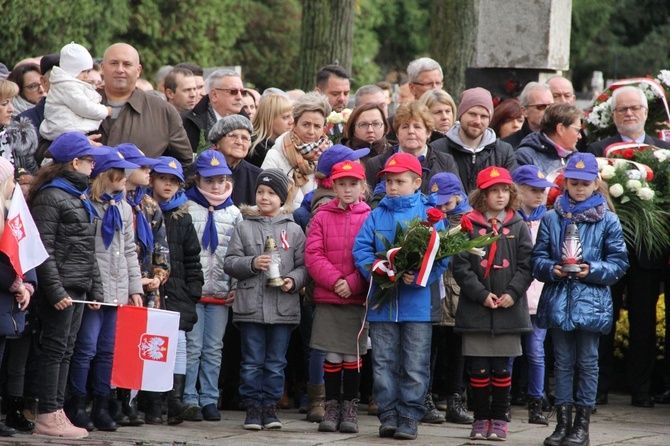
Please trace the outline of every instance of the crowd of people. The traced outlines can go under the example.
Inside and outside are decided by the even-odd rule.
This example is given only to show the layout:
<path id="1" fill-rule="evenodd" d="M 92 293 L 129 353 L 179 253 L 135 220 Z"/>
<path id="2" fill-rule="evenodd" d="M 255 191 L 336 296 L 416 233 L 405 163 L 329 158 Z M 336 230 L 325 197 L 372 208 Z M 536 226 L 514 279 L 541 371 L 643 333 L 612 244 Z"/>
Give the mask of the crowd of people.
<path id="1" fill-rule="evenodd" d="M 441 65 L 427 57 L 410 62 L 403 96 L 396 102 L 387 83 L 359 87 L 350 99 L 351 75 L 339 65 L 326 65 L 316 73 L 314 92 L 246 89 L 239 72 L 221 68 L 204 77 L 203 69 L 189 61 L 165 67 L 157 73 L 156 89 L 141 77 L 140 54 L 128 43 L 110 45 L 98 65 L 85 47 L 71 42 L 58 53 L 19 63 L 10 71 L 0 64 L 0 196 L 2 228 L 16 183 L 24 193 L 49 258 L 35 269 L 18 275 L 6 255 L 0 253 L 0 356 L 4 356 L 6 424 L 0 423 L 0 436 L 12 436 L 16 430 L 57 437 L 84 438 L 90 430 L 114 431 L 120 426 L 221 420 L 221 408 L 246 410 L 244 430 L 281 429 L 278 408 L 289 408 L 288 396 L 322 432 L 358 433 L 358 403 L 380 419 L 379 437 L 416 439 L 420 422 L 472 424 L 470 439 L 506 440 L 512 396 L 528 406 L 528 423 L 548 425 L 548 407 L 555 405 L 558 423 L 544 445 L 589 445 L 589 418 L 596 404 L 606 404 L 613 374 L 613 326 L 624 301 L 630 314 L 628 381 L 634 407 L 670 402 L 670 372 L 663 393 L 654 398 L 655 310 L 667 262 L 627 246 L 613 207 L 599 177 L 596 158 L 613 142 L 636 141 L 670 149 L 670 145 L 643 132 L 648 109 L 645 93 L 633 86 L 616 89 L 611 101 L 617 136 L 587 146 L 571 82 L 562 76 L 527 84 L 519 96 L 495 105 L 490 91 L 479 87 L 465 90 L 457 103 L 445 89 Z M 181 317 L 172 389 L 165 394 L 112 387 L 111 383 L 118 304 L 176 311 Z M 399 276 L 391 298 L 374 306 L 367 304 L 378 288 L 371 266 L 395 235 L 397 224 L 425 218 L 434 208 L 441 213 L 436 229 L 463 226 L 474 237 L 489 233 L 499 236 L 480 256 L 469 252 L 436 262 L 420 285 L 415 271 Z M 571 269 L 564 266 L 566 234 L 578 232 L 582 253 Z M 330 120 L 331 112 L 340 113 L 352 103 L 352 111 L 343 123 Z M 553 205 L 547 204 L 547 190 L 561 189 Z"/>

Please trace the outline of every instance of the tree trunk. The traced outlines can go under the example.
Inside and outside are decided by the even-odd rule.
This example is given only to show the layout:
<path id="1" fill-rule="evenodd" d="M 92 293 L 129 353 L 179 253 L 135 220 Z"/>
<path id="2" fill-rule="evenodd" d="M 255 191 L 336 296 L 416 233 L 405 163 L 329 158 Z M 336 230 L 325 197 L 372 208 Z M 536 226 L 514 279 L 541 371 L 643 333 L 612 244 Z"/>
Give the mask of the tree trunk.
<path id="1" fill-rule="evenodd" d="M 464 91 L 466 70 L 474 61 L 478 21 L 478 0 L 433 0 L 431 10 L 431 43 L 430 54 L 441 64 L 444 74 L 444 89 L 450 93 L 458 104 L 461 92 Z"/>
<path id="2" fill-rule="evenodd" d="M 337 63 L 350 73 L 353 55 L 353 29 L 355 0 L 302 0 L 302 16 L 300 50 L 296 73 L 298 87 L 308 92 L 315 88 L 317 70 L 324 65 Z"/>

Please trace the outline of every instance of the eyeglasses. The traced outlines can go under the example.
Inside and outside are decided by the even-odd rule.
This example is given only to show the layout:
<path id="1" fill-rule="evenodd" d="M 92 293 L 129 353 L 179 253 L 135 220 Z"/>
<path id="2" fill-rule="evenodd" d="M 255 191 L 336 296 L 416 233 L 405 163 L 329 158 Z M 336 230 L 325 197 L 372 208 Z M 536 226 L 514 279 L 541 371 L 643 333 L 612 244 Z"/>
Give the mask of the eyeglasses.
<path id="1" fill-rule="evenodd" d="M 626 115 L 629 110 L 633 113 L 636 113 L 645 108 L 643 105 L 633 105 L 635 106 L 620 107 L 614 108 L 614 112 L 619 115 Z"/>
<path id="2" fill-rule="evenodd" d="M 531 108 L 531 107 L 535 108 L 539 111 L 544 111 L 547 107 L 551 105 L 552 104 L 530 104 L 532 105 L 527 105 L 526 108 Z"/>
<path id="3" fill-rule="evenodd" d="M 229 133 L 229 134 L 224 135 L 226 138 L 237 141 L 238 140 L 244 143 L 249 143 L 251 140 L 249 136 Z"/>
<path id="4" fill-rule="evenodd" d="M 578 134 L 579 132 L 580 134 L 582 129 L 581 126 L 574 125 L 570 125 L 568 126 L 576 130 L 577 130 Z"/>
<path id="5" fill-rule="evenodd" d="M 376 121 L 368 123 L 369 122 L 362 122 L 356 123 L 356 127 L 359 129 L 366 129 L 370 127 L 374 128 L 375 129 L 379 129 L 383 127 L 383 122 L 377 121 Z"/>
<path id="6" fill-rule="evenodd" d="M 433 82 L 428 82 L 424 83 L 418 82 L 412 82 L 412 84 L 421 86 L 423 87 L 440 88 L 443 86 L 443 82 L 441 81 L 437 81 Z"/>
<path id="7" fill-rule="evenodd" d="M 43 86 L 42 84 L 38 82 L 39 83 L 35 83 L 28 85 L 26 85 L 25 88 L 31 91 L 35 91 L 41 88 L 43 88 Z"/>
<path id="8" fill-rule="evenodd" d="M 92 168 L 94 168 L 96 164 L 96 162 L 93 158 L 83 157 L 81 158 L 77 158 L 81 161 L 84 161 L 90 163 Z"/>
<path id="9" fill-rule="evenodd" d="M 232 88 L 234 89 L 222 88 L 213 88 L 214 90 L 221 91 L 226 91 L 232 96 L 236 96 L 239 94 L 243 94 L 244 90 L 242 89 Z"/>

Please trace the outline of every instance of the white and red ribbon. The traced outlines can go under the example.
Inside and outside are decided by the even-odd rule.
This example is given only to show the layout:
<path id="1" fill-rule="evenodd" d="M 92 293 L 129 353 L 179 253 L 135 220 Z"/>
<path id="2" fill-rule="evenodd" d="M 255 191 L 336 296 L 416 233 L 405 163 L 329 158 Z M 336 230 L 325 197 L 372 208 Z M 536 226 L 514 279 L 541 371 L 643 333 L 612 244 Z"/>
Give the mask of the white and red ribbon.
<path id="1" fill-rule="evenodd" d="M 651 147 L 647 144 L 641 144 L 634 142 L 621 142 L 610 144 L 604 151 L 605 158 L 611 158 L 611 155 L 628 149 L 632 149 L 638 151 Z M 627 162 L 636 167 L 645 176 L 642 178 L 649 182 L 653 179 L 654 173 L 652 169 L 648 166 L 625 158 L 616 158 Z"/>
<path id="2" fill-rule="evenodd" d="M 375 260 L 372 266 L 371 271 L 382 275 L 386 274 L 392 282 L 395 280 L 396 273 L 394 263 L 394 259 L 397 253 L 401 248 L 399 247 L 390 249 L 386 254 L 386 260 L 380 259 Z"/>
<path id="3" fill-rule="evenodd" d="M 431 228 L 431 233 L 427 248 L 422 261 L 420 269 L 416 278 L 416 282 L 419 286 L 426 287 L 438 250 L 439 250 L 440 240 L 438 232 L 433 228 Z"/>
<path id="4" fill-rule="evenodd" d="M 282 230 L 280 236 L 281 243 L 284 250 L 288 250 L 290 246 L 288 240 L 288 235 L 286 231 L 284 230 Z"/>

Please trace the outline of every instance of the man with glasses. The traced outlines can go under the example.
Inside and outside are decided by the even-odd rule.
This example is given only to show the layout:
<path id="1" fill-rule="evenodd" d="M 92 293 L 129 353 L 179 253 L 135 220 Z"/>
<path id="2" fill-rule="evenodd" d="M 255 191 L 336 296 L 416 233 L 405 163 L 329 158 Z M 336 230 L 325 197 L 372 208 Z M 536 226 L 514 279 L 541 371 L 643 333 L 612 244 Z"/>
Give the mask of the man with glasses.
<path id="1" fill-rule="evenodd" d="M 516 150 L 520 146 L 523 139 L 530 134 L 540 130 L 542 118 L 547 107 L 553 103 L 554 99 L 550 89 L 547 85 L 536 82 L 529 82 L 522 91 L 519 97 L 522 113 L 525 119 L 521 129 L 501 140 L 508 143 Z"/>
<path id="2" fill-rule="evenodd" d="M 123 143 L 133 143 L 149 157 L 154 158 L 164 155 L 172 156 L 179 160 L 185 167 L 191 163 L 193 158 L 180 117 L 174 107 L 157 96 L 145 92 L 136 87 L 142 68 L 137 50 L 130 45 L 123 43 L 116 43 L 106 49 L 101 66 L 104 80 L 104 88 L 102 92 L 102 104 L 112 108 L 112 115 L 102 121 L 99 131 L 101 135 L 100 142 L 105 145 L 114 146 Z"/>
<path id="3" fill-rule="evenodd" d="M 441 67 L 438 62 L 430 58 L 425 57 L 411 61 L 407 68 L 408 82 L 410 91 L 413 95 L 415 100 L 418 100 L 426 91 L 443 88 L 443 72 Z"/>
<path id="4" fill-rule="evenodd" d="M 235 71 L 228 69 L 221 69 L 213 72 L 205 81 L 206 96 L 201 99 L 192 110 L 182 113 L 183 124 L 194 153 L 198 153 L 210 146 L 207 140 L 208 133 L 216 123 L 225 116 L 239 114 L 247 118 L 249 117 L 243 109 L 243 103 L 244 87 L 240 75 Z"/>
<path id="5" fill-rule="evenodd" d="M 654 407 L 654 401 L 651 397 L 651 378 L 655 363 L 656 347 L 656 306 L 664 274 L 663 265 L 667 263 L 668 255 L 654 257 L 644 248 L 639 252 L 632 246 L 628 246 L 628 253 L 630 267 L 626 274 L 612 289 L 615 320 L 617 316 L 625 293 L 630 328 L 627 355 L 627 380 L 632 394 L 631 405 L 641 407 Z M 590 144 L 586 150 L 601 158 L 606 148 L 612 144 L 622 142 L 631 142 L 651 145 L 670 150 L 670 144 L 645 133 L 645 125 L 648 115 L 648 101 L 643 91 L 634 86 L 625 86 L 614 90 L 611 103 L 612 117 L 618 133 L 614 136 Z M 600 339 L 600 372 L 596 404 L 606 404 L 609 387 L 613 379 L 613 348 L 614 330 Z"/>

